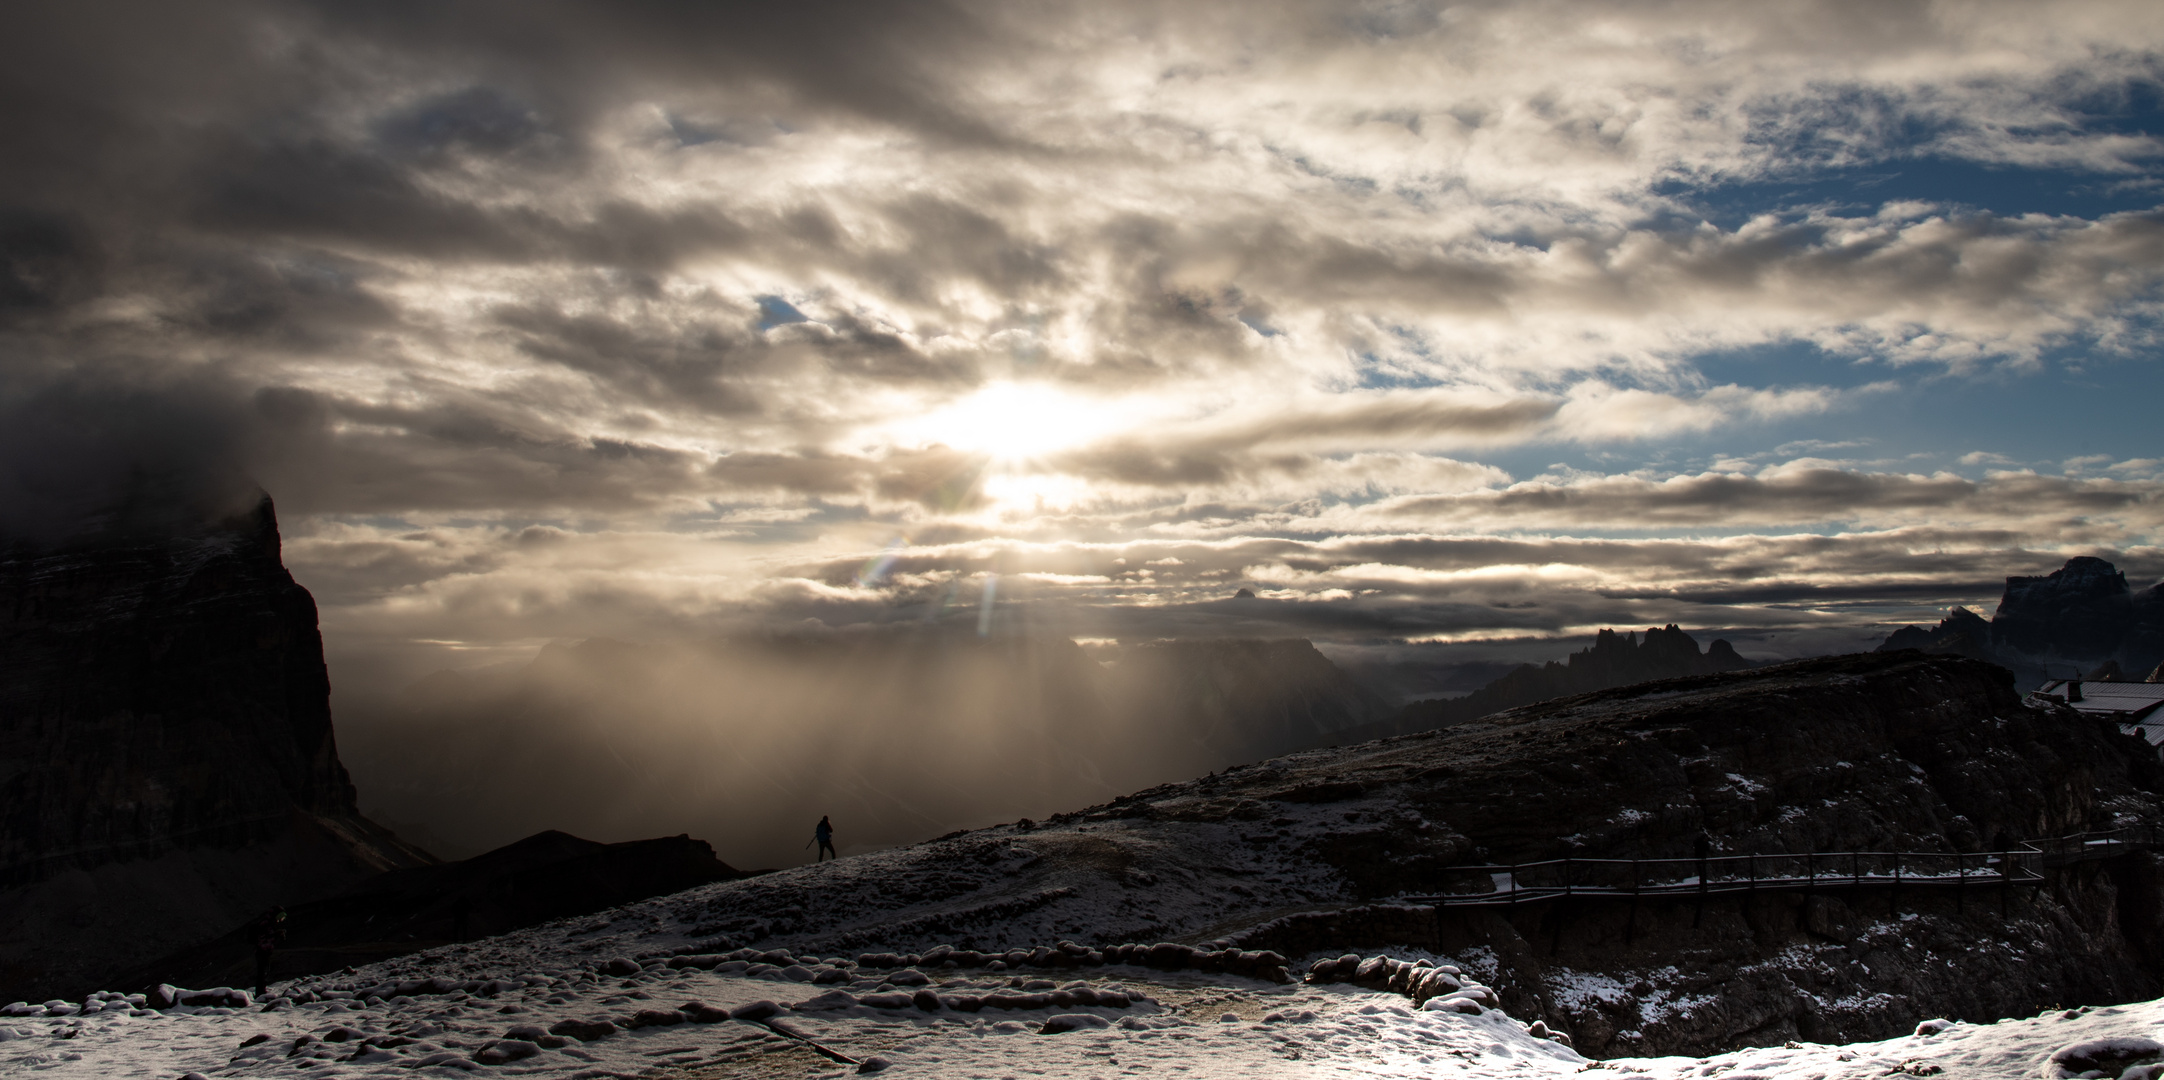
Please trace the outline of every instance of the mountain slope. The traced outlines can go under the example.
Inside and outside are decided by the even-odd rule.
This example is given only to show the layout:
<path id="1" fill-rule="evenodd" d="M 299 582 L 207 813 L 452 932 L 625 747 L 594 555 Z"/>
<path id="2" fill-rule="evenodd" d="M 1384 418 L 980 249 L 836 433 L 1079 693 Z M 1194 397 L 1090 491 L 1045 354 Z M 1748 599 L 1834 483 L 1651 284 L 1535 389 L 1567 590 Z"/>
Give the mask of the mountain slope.
<path id="1" fill-rule="evenodd" d="M 1894 1036 L 1932 1014 L 1986 1021 L 2068 1001 L 2127 1001 L 2157 995 L 2164 952 L 2154 853 L 2059 872 L 2049 887 L 1973 903 L 1948 892 L 1905 891 L 1894 903 L 1878 891 L 1712 897 L 1699 917 L 1690 900 L 1572 901 L 1503 909 L 1405 909 L 1391 898 L 1459 884 L 1457 866 L 1557 858 L 1690 857 L 1702 832 L 1716 853 L 1850 850 L 1974 851 L 2020 838 L 2164 822 L 2156 756 L 2104 723 L 2024 703 L 1997 668 L 1960 658 L 1898 653 L 1829 658 L 1582 694 L 1419 735 L 1283 756 L 1211 777 L 1149 789 L 1093 808 L 694 890 L 523 936 L 521 947 L 559 955 L 783 948 L 822 955 L 953 946 L 988 950 L 1049 944 L 1228 940 L 1289 955 L 1384 946 L 1455 956 L 1497 989 L 1511 1014 L 1569 1031 L 1587 1053 L 1709 1053 L 1725 1047 Z M 411 958 L 396 977 L 476 978 L 510 960 L 481 949 Z"/>

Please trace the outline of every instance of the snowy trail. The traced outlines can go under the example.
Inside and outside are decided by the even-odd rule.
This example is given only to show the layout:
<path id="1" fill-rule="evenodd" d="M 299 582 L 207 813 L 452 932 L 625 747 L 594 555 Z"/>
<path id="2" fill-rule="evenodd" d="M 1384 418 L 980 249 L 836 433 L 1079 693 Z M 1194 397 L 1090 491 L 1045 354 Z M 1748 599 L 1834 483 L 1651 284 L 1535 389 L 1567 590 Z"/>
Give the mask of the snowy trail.
<path id="1" fill-rule="evenodd" d="M 162 1012 L 122 1007 L 86 1016 L 8 1021 L 0 1071 L 65 1077 L 286 1076 L 331 1077 L 508 1075 L 577 1077 L 685 1075 L 849 1075 L 858 1068 L 828 1060 L 773 1029 L 797 1034 L 860 1062 L 884 1058 L 893 1074 L 949 1077 L 1175 1075 L 1427 1076 L 1449 1063 L 1480 1067 L 1499 1075 L 1571 1075 L 1585 1060 L 1492 1009 L 1481 1015 L 1413 1011 L 1403 997 L 1342 986 L 1286 986 L 1239 978 L 1185 978 L 1161 973 L 1057 982 L 1028 973 L 1002 978 L 997 973 L 931 980 L 941 994 L 1082 988 L 1128 995 L 1128 1007 L 1064 1006 L 937 1013 L 856 1003 L 908 991 L 921 973 L 886 970 L 829 990 L 769 972 L 766 977 L 664 969 L 624 979 L 530 974 L 525 987 L 486 998 L 462 993 L 354 1005 L 339 1001 L 272 1008 L 178 1007 Z M 748 1018 L 614 1031 L 589 1040 L 538 1035 L 567 1021 L 609 1020 L 621 1029 L 642 1009 L 679 1005 L 689 1000 L 757 1015 L 760 1000 L 795 1004 L 761 1023 Z"/>
<path id="2" fill-rule="evenodd" d="M 2095 1074 L 2151 1078 L 2155 1070 L 2121 1068 L 2141 1055 L 2051 1065 L 2053 1053 L 2083 1043 L 2137 1050 L 2164 1031 L 2164 1003 L 2066 1011 L 1987 1025 L 1927 1023 L 1926 1033 L 1872 1044 L 1755 1049 L 1705 1058 L 1587 1060 L 1499 1012 L 1417 1011 L 1402 996 L 1339 984 L 1321 986 L 1111 967 L 1060 982 L 1039 973 L 863 970 L 824 985 L 805 980 L 812 968 L 712 971 L 654 966 L 628 977 L 557 967 L 503 975 L 502 990 L 242 1008 L 179 1006 L 160 1012 L 115 1001 L 90 1014 L 0 1020 L 0 1073 L 60 1077 L 479 1077 L 495 1074 L 597 1080 L 604 1077 L 846 1076 L 860 1069 L 822 1056 L 792 1034 L 890 1075 L 952 1078 L 1170 1076 L 1477 1077 L 1609 1076 L 1650 1079 L 1805 1080 L 1924 1075 L 1983 1078 Z M 1013 999 L 1083 989 L 1128 999 L 1124 1007 L 1073 1005 L 924 1011 L 911 997 L 928 989 L 940 997 L 1006 995 Z M 693 1001 L 742 1017 L 631 1028 L 642 1011 L 659 1014 Z M 549 1028 L 606 1020 L 617 1029 L 585 1038 L 544 1035 Z"/>

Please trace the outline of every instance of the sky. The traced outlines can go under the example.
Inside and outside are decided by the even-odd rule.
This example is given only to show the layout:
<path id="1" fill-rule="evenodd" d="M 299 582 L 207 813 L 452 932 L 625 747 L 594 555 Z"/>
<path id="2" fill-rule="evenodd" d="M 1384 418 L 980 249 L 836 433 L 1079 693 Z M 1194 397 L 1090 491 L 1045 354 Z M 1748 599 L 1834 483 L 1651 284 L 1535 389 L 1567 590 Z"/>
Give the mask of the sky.
<path id="1" fill-rule="evenodd" d="M 1996 600 L 2002 578 L 2101 554 L 2144 585 L 2164 575 L 2159 315 L 2164 262 L 2164 6 L 2130 3 L 855 3 L 29 3 L 9 9 L 0 67 L 0 532 L 54 544 L 148 489 L 219 505 L 258 484 L 278 501 L 288 564 L 319 601 L 335 683 L 527 658 L 546 642 L 919 625 L 1102 638 L 1301 635 L 1348 656 L 1394 656 L 1672 622 L 1729 633 L 1750 656 L 1867 646 L 1891 624 Z"/>

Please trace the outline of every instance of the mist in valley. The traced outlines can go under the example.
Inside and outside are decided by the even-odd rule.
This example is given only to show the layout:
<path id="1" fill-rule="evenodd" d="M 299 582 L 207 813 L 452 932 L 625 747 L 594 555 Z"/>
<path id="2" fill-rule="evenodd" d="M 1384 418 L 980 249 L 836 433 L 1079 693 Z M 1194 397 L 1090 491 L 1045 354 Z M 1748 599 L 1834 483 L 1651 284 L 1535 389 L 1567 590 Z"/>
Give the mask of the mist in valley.
<path id="1" fill-rule="evenodd" d="M 641 644 L 599 639 L 547 648 L 529 664 L 430 675 L 391 699 L 356 704 L 339 715 L 340 748 L 369 814 L 444 858 L 465 857 L 550 828 L 606 842 L 682 833 L 710 841 L 722 859 L 747 870 L 809 862 L 813 823 L 831 815 L 842 854 L 922 841 L 952 831 L 1083 808 L 1132 791 L 1307 747 L 1370 736 L 1389 710 L 1305 641 L 1168 641 L 1088 648 L 1061 637 L 990 637 L 926 630 Z"/>

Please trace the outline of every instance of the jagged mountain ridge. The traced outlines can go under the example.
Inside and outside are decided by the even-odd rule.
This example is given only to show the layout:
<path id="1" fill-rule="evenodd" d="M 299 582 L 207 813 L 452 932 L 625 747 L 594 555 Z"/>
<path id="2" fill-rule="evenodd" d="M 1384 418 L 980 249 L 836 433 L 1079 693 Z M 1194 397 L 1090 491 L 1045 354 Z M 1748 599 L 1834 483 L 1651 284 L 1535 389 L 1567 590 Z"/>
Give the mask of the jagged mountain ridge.
<path id="1" fill-rule="evenodd" d="M 1394 730 L 1373 732 L 1378 735 L 1424 730 L 1460 722 L 1534 702 L 1647 681 L 1738 670 L 1751 666 L 1725 639 L 1715 639 L 1702 653 L 1694 638 L 1673 623 L 1661 628 L 1649 628 L 1641 639 L 1634 633 L 1618 634 L 1611 629 L 1600 629 L 1592 645 L 1559 661 L 1523 665 L 1463 697 L 1411 702 L 1394 718 Z"/>
<path id="2" fill-rule="evenodd" d="M 439 672 L 411 688 L 402 709 L 347 722 L 346 749 L 375 813 L 416 823 L 476 850 L 550 827 L 609 840 L 683 831 L 713 838 L 730 862 L 753 867 L 799 862 L 812 821 L 832 814 L 845 851 L 901 843 L 984 822 L 1045 814 L 1140 787 L 1333 741 L 1385 715 L 1387 708 L 1304 640 L 1157 641 L 1091 651 L 1065 638 L 993 637 L 910 630 L 636 646 L 604 640 L 548 648 L 526 668 L 471 675 Z"/>
<path id="3" fill-rule="evenodd" d="M 328 683 L 313 599 L 283 568 L 274 507 L 266 496 L 250 512 L 176 536 L 115 534 L 50 550 L 16 548 L 0 556 L 0 882 L 0 995 L 44 997 L 231 927 L 267 906 L 321 895 L 383 870 L 431 861 L 361 816 L 332 731 Z"/>
<path id="4" fill-rule="evenodd" d="M 2139 678 L 2164 664 L 2164 582 L 2137 592 L 2130 587 L 2123 572 L 2106 560 L 2082 555 L 2046 576 L 2008 576 L 1999 606 L 1989 621 L 1964 607 L 1956 607 L 1935 627 L 1898 627 L 1880 646 L 1881 651 L 1909 648 L 1986 660 L 2013 670 L 2026 686 L 2051 678 L 2089 675 L 2107 668 Z"/>

